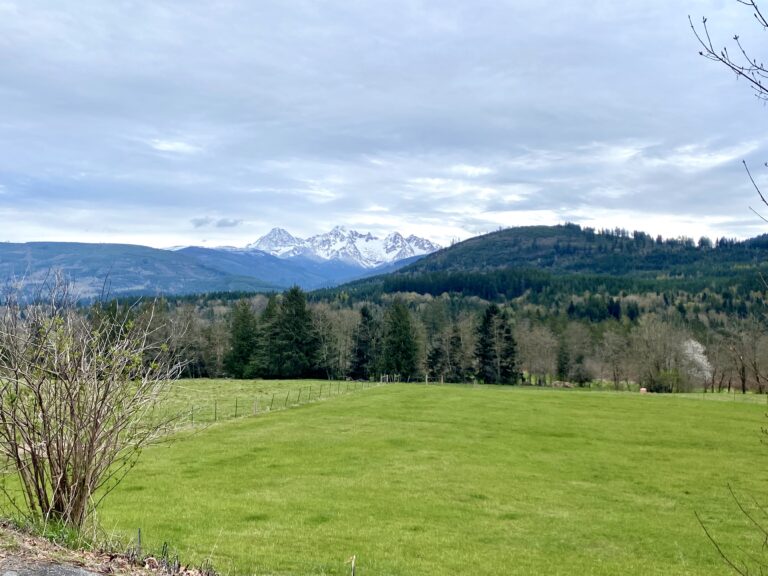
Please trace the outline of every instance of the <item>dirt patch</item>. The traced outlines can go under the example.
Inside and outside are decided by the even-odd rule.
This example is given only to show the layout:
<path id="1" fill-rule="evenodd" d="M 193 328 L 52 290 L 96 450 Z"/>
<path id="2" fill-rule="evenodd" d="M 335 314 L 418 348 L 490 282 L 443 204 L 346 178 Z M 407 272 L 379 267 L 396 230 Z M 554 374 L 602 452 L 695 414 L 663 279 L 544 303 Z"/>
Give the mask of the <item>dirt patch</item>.
<path id="1" fill-rule="evenodd" d="M 0 562 L 0 576 L 99 576 L 99 575 L 80 568 L 63 565 L 30 563 L 25 561 L 18 561 L 10 560 Z"/>
<path id="2" fill-rule="evenodd" d="M 150 556 L 139 560 L 132 560 L 125 554 L 112 553 L 103 551 L 71 550 L 44 539 L 20 532 L 8 524 L 0 523 L 0 576 L 97 576 L 101 574 L 113 574 L 119 576 L 154 576 L 163 575 L 186 576 L 215 576 L 213 571 L 187 567 L 162 561 Z"/>

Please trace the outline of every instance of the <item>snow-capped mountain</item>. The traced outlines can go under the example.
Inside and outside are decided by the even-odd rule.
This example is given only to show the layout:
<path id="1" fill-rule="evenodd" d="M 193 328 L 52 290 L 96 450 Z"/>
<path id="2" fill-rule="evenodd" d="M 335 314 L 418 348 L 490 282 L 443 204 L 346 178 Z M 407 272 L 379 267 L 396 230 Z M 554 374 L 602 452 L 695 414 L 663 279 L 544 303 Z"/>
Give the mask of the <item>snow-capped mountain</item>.
<path id="1" fill-rule="evenodd" d="M 279 257 L 290 257 L 300 255 L 306 250 L 305 241 L 295 237 L 285 230 L 281 228 L 273 228 L 269 233 L 263 236 L 253 243 L 246 246 L 246 250 L 258 250 Z"/>
<path id="2" fill-rule="evenodd" d="M 348 230 L 341 226 L 337 226 L 329 232 L 304 239 L 294 236 L 282 228 L 274 228 L 267 234 L 245 248 L 248 250 L 259 250 L 281 258 L 289 258 L 301 256 L 319 260 L 338 260 L 359 265 L 366 268 L 372 268 L 416 256 L 424 255 L 437 251 L 441 247 L 428 240 L 412 235 L 406 238 L 396 231 L 381 239 L 369 233 L 363 234 L 354 230 Z"/>

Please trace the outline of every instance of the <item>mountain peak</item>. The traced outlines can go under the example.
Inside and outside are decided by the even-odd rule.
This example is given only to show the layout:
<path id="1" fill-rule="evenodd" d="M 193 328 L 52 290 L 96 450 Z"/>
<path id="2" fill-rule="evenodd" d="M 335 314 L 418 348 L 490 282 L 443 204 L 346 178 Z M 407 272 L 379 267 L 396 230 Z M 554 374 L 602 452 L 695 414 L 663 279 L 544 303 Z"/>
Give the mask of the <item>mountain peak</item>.
<path id="1" fill-rule="evenodd" d="M 414 235 L 410 235 L 405 239 L 407 243 L 413 247 L 416 254 L 419 255 L 432 253 L 440 249 L 442 247 L 427 239 L 418 237 Z"/>
<path id="2" fill-rule="evenodd" d="M 245 247 L 249 250 L 258 250 L 279 256 L 286 252 L 294 249 L 302 244 L 304 241 L 295 237 L 283 228 L 275 227 L 270 230 L 267 234 L 261 237 L 255 242 Z"/>
<path id="3" fill-rule="evenodd" d="M 393 232 L 381 239 L 368 232 L 364 233 L 348 229 L 342 225 L 336 225 L 331 231 L 304 239 L 296 237 L 281 228 L 274 228 L 267 234 L 245 248 L 249 250 L 259 250 L 281 258 L 289 258 L 301 256 L 323 261 L 337 260 L 367 268 L 375 267 L 418 255 L 424 255 L 440 248 L 428 240 L 411 235 L 406 239 L 398 232 Z"/>
<path id="4" fill-rule="evenodd" d="M 273 227 L 267 235 L 263 236 L 260 240 L 268 239 L 271 240 L 277 240 L 291 242 L 295 242 L 298 240 L 294 236 L 284 229 L 279 227 Z"/>

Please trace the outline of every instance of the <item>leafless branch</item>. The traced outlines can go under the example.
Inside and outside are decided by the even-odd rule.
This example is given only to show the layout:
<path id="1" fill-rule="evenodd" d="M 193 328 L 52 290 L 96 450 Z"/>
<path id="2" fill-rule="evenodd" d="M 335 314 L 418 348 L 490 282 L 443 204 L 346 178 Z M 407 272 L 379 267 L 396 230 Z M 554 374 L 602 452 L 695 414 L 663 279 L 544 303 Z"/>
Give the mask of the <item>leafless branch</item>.
<path id="1" fill-rule="evenodd" d="M 748 570 L 744 567 L 737 566 L 728 556 L 724 551 L 717 540 L 713 536 L 708 529 L 696 510 L 694 513 L 700 526 L 724 562 L 737 573 L 743 576 L 749 576 Z"/>
<path id="2" fill-rule="evenodd" d="M 733 40 L 737 48 L 737 57 L 731 55 L 726 47 L 716 48 L 709 31 L 707 18 L 702 18 L 701 27 L 697 28 L 689 15 L 689 24 L 701 48 L 700 55 L 711 61 L 719 62 L 736 74 L 737 78 L 743 78 L 750 83 L 758 98 L 762 100 L 768 100 L 768 88 L 765 83 L 768 78 L 768 69 L 763 62 L 759 62 L 756 58 L 750 56 L 748 51 L 739 35 L 733 35 Z M 750 7 L 753 11 L 753 16 L 763 29 L 768 29 L 768 22 L 758 6 L 756 0 L 735 0 L 740 4 Z"/>

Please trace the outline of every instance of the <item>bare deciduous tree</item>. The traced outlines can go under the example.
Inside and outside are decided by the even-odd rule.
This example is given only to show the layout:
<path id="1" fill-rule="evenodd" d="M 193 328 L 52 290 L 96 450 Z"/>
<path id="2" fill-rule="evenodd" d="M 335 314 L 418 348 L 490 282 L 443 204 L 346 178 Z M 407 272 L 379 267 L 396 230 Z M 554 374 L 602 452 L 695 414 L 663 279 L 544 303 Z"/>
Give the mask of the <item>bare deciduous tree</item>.
<path id="1" fill-rule="evenodd" d="M 619 391 L 622 379 L 627 380 L 628 366 L 628 357 L 630 356 L 629 341 L 623 334 L 617 331 L 609 330 L 604 333 L 602 342 L 600 348 L 600 355 L 604 368 L 607 368 L 615 389 Z"/>
<path id="2" fill-rule="evenodd" d="M 555 373 L 556 365 L 556 360 L 558 344 L 557 338 L 547 326 L 532 325 L 527 320 L 516 325 L 515 337 L 518 342 L 522 367 L 527 371 L 529 379 L 532 384 L 534 377 L 539 384 L 545 383 L 548 377 Z"/>
<path id="3" fill-rule="evenodd" d="M 732 38 L 736 50 L 729 51 L 727 47 L 717 48 L 711 36 L 707 18 L 703 16 L 700 28 L 696 27 L 689 15 L 690 26 L 701 47 L 699 54 L 705 58 L 723 65 L 734 73 L 736 77 L 746 80 L 755 93 L 758 99 L 768 102 L 768 67 L 763 61 L 750 53 L 740 35 L 736 33 Z M 752 10 L 753 17 L 759 28 L 763 31 L 768 30 L 768 20 L 756 0 L 734 0 L 738 3 L 743 5 Z M 746 162 L 742 161 L 752 184 L 764 205 L 768 207 L 768 201 L 753 177 Z M 768 221 L 762 214 L 751 208 L 763 221 Z"/>
<path id="4" fill-rule="evenodd" d="M 90 315 L 78 307 L 67 282 L 59 275 L 54 275 L 30 298 L 19 290 L 7 292 L 0 307 L 0 469 L 4 478 L 16 476 L 19 481 L 21 497 L 3 482 L 3 487 L 21 511 L 38 519 L 59 521 L 80 529 L 99 502 L 134 464 L 141 449 L 160 434 L 167 422 L 155 412 L 158 400 L 169 382 L 177 377 L 182 366 L 173 359 L 167 340 L 157 338 L 152 307 L 145 307 L 142 314 L 123 313 L 114 307 L 103 313 Z"/>
<path id="5" fill-rule="evenodd" d="M 683 345 L 690 338 L 680 326 L 653 315 L 647 315 L 641 319 L 630 335 L 630 347 L 633 352 L 637 380 L 651 392 L 685 392 L 691 390 L 691 383 L 687 373 Z"/>
<path id="6" fill-rule="evenodd" d="M 701 45 L 700 55 L 710 60 L 720 63 L 735 73 L 737 77 L 745 79 L 754 90 L 759 99 L 768 100 L 768 87 L 765 83 L 768 79 L 768 69 L 764 63 L 749 53 L 738 33 L 732 37 L 736 49 L 730 52 L 727 47 L 717 48 L 711 37 L 706 16 L 702 18 L 701 27 L 697 29 L 689 15 L 689 22 L 694 34 Z M 751 9 L 755 20 L 763 30 L 768 30 L 768 21 L 759 7 L 756 0 L 734 0 Z"/>

